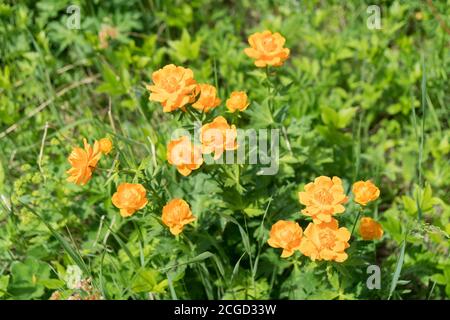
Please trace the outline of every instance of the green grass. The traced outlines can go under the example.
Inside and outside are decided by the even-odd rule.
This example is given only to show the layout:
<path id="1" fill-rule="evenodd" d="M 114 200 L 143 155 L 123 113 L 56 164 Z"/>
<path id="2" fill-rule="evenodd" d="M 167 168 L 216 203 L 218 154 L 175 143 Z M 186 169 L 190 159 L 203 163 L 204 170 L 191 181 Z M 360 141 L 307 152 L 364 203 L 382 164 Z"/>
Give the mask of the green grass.
<path id="1" fill-rule="evenodd" d="M 81 30 L 67 29 L 67 0 L 10 1 L 0 5 L 0 299 L 48 299 L 57 290 L 63 300 L 71 296 L 93 294 L 109 299 L 450 299 L 450 227 L 449 94 L 450 59 L 448 52 L 450 1 L 380 1 L 382 30 L 367 29 L 367 1 L 236 1 L 126 0 L 99 4 L 81 0 Z M 207 122 L 220 115 L 241 129 L 280 129 L 279 172 L 270 176 L 257 175 L 260 165 L 205 165 L 184 178 L 166 161 L 167 146 L 174 130 L 182 127 L 192 132 L 194 118 Z M 345 212 L 337 217 L 340 225 L 352 232 L 347 260 L 341 263 L 312 260 L 298 252 L 286 259 L 280 257 L 281 251 L 266 244 L 273 224 L 280 220 L 297 221 L 304 231 L 311 220 L 300 213 L 303 208 L 297 197 L 305 185 L 319 176 L 339 176 L 350 199 Z M 150 100 L 146 85 L 152 83 L 152 73 L 170 63 L 192 69 L 198 82 L 214 84 L 223 103 L 213 111 L 205 114 L 188 108 L 188 112 L 163 113 L 161 105 Z M 77 186 L 67 182 L 68 154 L 86 138 L 90 141 L 110 137 L 115 145 L 110 155 L 103 156 L 87 186 Z M 291 53 L 282 67 L 256 68 L 243 51 L 248 45 L 247 36 L 267 29 L 282 34 Z M 122 218 L 110 199 L 121 182 L 143 183 L 149 203 L 130 218 Z M 182 234 L 175 238 L 161 220 L 162 207 L 174 197 L 187 200 L 197 220 L 185 227 Z M 361 209 L 352 200 L 351 188 L 354 181 L 371 179 L 381 190 L 380 198 Z M 359 217 L 368 215 L 382 224 L 384 234 L 381 240 L 364 242 L 359 234 Z M 233 91 L 246 91 L 251 102 L 247 110 L 239 114 L 228 113 L 224 103 Z M 69 287 L 70 268 L 79 268 L 83 279 L 91 278 L 92 293 Z M 381 267 L 381 290 L 368 290 L 366 268 L 373 263 Z M 100 48 L 99 33 L 104 25 L 117 28 L 118 38 L 108 40 L 108 48 Z"/>

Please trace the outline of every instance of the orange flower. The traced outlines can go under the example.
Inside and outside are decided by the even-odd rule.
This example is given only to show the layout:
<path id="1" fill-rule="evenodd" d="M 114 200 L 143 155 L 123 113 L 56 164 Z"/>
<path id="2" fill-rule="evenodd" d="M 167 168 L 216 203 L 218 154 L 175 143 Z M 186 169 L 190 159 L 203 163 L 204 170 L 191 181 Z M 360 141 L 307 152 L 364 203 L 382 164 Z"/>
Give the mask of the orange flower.
<path id="1" fill-rule="evenodd" d="M 234 112 L 238 110 L 241 111 L 245 111 L 249 104 L 247 95 L 245 92 L 241 91 L 234 91 L 236 92 L 232 92 L 230 98 L 226 100 L 226 105 L 229 110 L 229 111 Z"/>
<path id="2" fill-rule="evenodd" d="M 148 202 L 146 195 L 146 191 L 144 187 L 140 184 L 122 183 L 117 187 L 117 192 L 113 194 L 112 198 L 112 202 L 116 207 L 120 209 L 120 213 L 122 217 L 127 217 L 133 215 L 136 211 L 141 209 L 145 207 Z"/>
<path id="3" fill-rule="evenodd" d="M 163 112 L 170 112 L 179 109 L 184 109 L 185 105 L 191 102 L 193 93 L 195 91 L 196 83 L 193 77 L 193 73 L 190 69 L 170 64 L 152 73 L 152 78 L 154 85 L 147 86 L 147 88 L 151 93 L 149 99 L 152 101 L 160 102 L 163 106 Z"/>
<path id="4" fill-rule="evenodd" d="M 248 41 L 251 47 L 244 49 L 245 54 L 251 58 L 255 59 L 254 65 L 258 67 L 275 66 L 281 66 L 288 57 L 289 57 L 290 51 L 289 49 L 283 47 L 285 43 L 285 38 L 278 33 L 273 33 L 267 30 L 261 33 L 257 32 L 251 35 L 248 39 Z"/>
<path id="5" fill-rule="evenodd" d="M 70 176 L 66 179 L 70 182 L 81 185 L 85 185 L 92 177 L 92 173 L 101 157 L 100 147 L 98 141 L 95 141 L 94 146 L 93 148 L 87 143 L 86 139 L 83 139 L 84 145 L 84 149 L 79 147 L 75 147 L 72 151 L 68 158 L 69 163 L 71 164 L 72 168 L 67 171 Z"/>
<path id="6" fill-rule="evenodd" d="M 187 136 L 183 136 L 178 139 L 173 140 L 169 142 L 168 146 L 167 155 L 168 163 L 177 167 L 178 172 L 184 176 L 188 176 L 192 171 L 198 169 L 202 165 L 203 161 L 202 155 L 201 148 L 192 144 Z"/>
<path id="7" fill-rule="evenodd" d="M 302 213 L 312 217 L 314 223 L 318 224 L 324 222 L 330 222 L 335 214 L 344 212 L 345 208 L 342 204 L 346 203 L 348 199 L 345 195 L 341 179 L 337 177 L 330 178 L 325 176 L 320 176 L 313 181 L 315 182 L 308 183 L 304 188 L 305 192 L 299 192 L 299 197 L 300 203 L 304 204 L 306 208 L 302 210 Z"/>
<path id="8" fill-rule="evenodd" d="M 353 184 L 352 191 L 354 195 L 354 201 L 364 206 L 368 203 L 375 200 L 379 197 L 380 193 L 380 190 L 369 180 L 367 181 L 360 181 L 356 182 Z"/>
<path id="9" fill-rule="evenodd" d="M 216 88 L 214 86 L 207 84 L 199 84 L 196 90 L 200 93 L 198 100 L 194 103 L 191 105 L 198 110 L 205 112 L 207 112 L 216 107 L 220 104 L 221 101 L 217 96 Z"/>
<path id="10" fill-rule="evenodd" d="M 360 221 L 359 233 L 364 240 L 380 240 L 383 234 L 384 233 L 381 225 L 370 217 L 362 217 Z"/>
<path id="11" fill-rule="evenodd" d="M 101 152 L 106 155 L 109 154 L 112 149 L 112 141 L 108 138 L 103 138 L 99 140 L 99 147 Z"/>
<path id="12" fill-rule="evenodd" d="M 333 219 L 330 222 L 318 224 L 310 223 L 304 232 L 304 236 L 300 246 L 301 253 L 311 258 L 311 260 L 323 260 L 341 262 L 345 261 L 349 256 L 343 251 L 349 247 L 348 241 L 349 241 L 351 234 L 345 227 L 338 228 L 338 224 L 337 220 Z"/>
<path id="13" fill-rule="evenodd" d="M 300 245 L 302 238 L 302 229 L 297 222 L 290 221 L 280 220 L 273 225 L 270 232 L 270 238 L 268 239 L 268 243 L 271 247 L 278 248 L 283 248 L 282 252 L 281 257 L 285 258 L 291 256 L 295 250 L 299 250 Z"/>
<path id="14" fill-rule="evenodd" d="M 237 133 L 236 127 L 234 125 L 230 126 L 225 118 L 221 116 L 215 118 L 212 122 L 205 125 L 201 127 L 200 134 L 200 140 L 202 144 L 202 153 L 207 154 L 214 153 L 214 159 L 218 160 L 225 150 L 236 150 L 238 146 L 236 141 Z"/>
<path id="15" fill-rule="evenodd" d="M 184 225 L 193 222 L 196 218 L 192 213 L 188 204 L 188 203 L 181 199 L 176 198 L 170 201 L 163 207 L 162 218 L 163 223 L 170 228 L 170 232 L 174 235 L 178 235 L 183 231 Z"/>

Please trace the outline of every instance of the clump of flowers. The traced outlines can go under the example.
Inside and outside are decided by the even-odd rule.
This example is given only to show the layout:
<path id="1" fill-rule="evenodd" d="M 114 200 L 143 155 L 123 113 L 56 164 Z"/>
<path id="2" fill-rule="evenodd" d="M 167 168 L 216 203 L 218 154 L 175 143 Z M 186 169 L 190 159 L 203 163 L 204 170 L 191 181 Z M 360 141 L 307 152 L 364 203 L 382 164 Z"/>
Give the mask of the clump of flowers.
<path id="1" fill-rule="evenodd" d="M 342 262 L 348 259 L 348 255 L 345 251 L 350 245 L 351 234 L 347 228 L 339 226 L 339 222 L 333 216 L 345 211 L 344 204 L 349 200 L 345 194 L 341 178 L 321 176 L 304 186 L 304 191 L 299 193 L 299 202 L 307 207 L 301 211 L 306 216 L 311 217 L 312 221 L 303 232 L 300 226 L 294 222 L 279 221 L 273 225 L 268 242 L 270 246 L 290 249 L 287 254 L 283 254 L 282 257 L 288 257 L 297 249 L 305 256 L 309 257 L 312 261 L 319 260 Z M 359 181 L 353 185 L 353 192 L 355 196 L 355 202 L 365 205 L 379 197 L 379 189 L 369 181 L 365 182 Z M 363 217 L 360 223 L 360 235 L 365 240 L 380 239 L 384 235 L 380 224 L 368 217 Z M 296 233 L 302 236 L 295 238 L 300 242 L 294 246 L 288 245 L 293 233 L 293 223 L 298 226 Z"/>
<path id="2" fill-rule="evenodd" d="M 190 223 L 196 220 L 196 218 L 192 213 L 190 208 L 187 202 L 182 199 L 175 198 L 170 201 L 163 207 L 162 214 L 162 221 L 165 225 L 169 227 L 171 233 L 176 236 L 180 234 L 183 230 L 185 225 Z"/>
<path id="3" fill-rule="evenodd" d="M 180 118 L 189 117 L 198 121 L 198 116 L 209 121 L 201 127 L 199 136 L 192 139 L 187 134 L 168 142 L 166 155 L 168 163 L 176 168 L 179 174 L 185 177 L 201 167 L 204 162 L 203 155 L 212 155 L 215 160 L 219 159 L 224 153 L 238 148 L 236 126 L 221 115 L 215 116 L 207 115 L 210 111 L 216 112 L 221 103 L 217 88 L 209 84 L 198 84 L 191 69 L 170 64 L 152 73 L 152 84 L 146 87 L 150 92 L 149 100 L 161 103 L 164 112 L 184 112 Z M 346 249 L 350 247 L 351 232 L 345 227 L 341 226 L 336 218 L 347 210 L 344 206 L 349 200 L 345 192 L 342 180 L 338 177 L 319 176 L 304 186 L 304 190 L 298 193 L 299 202 L 306 207 L 300 211 L 309 220 L 305 230 L 295 221 L 280 220 L 272 225 L 267 243 L 272 247 L 282 249 L 281 258 L 293 257 L 296 251 L 314 261 L 333 261 L 341 263 L 349 259 Z M 257 67 L 277 67 L 283 65 L 290 55 L 290 50 L 284 47 L 286 39 L 278 33 L 265 32 L 252 34 L 248 39 L 251 48 L 246 48 L 245 52 L 254 62 Z M 72 167 L 68 172 L 69 176 L 68 180 L 78 184 L 84 184 L 88 182 L 102 155 L 108 155 L 114 146 L 109 137 L 94 142 L 93 147 L 84 140 L 84 148 L 74 148 L 69 158 Z M 111 198 L 113 205 L 119 209 L 121 217 L 130 217 L 148 204 L 147 192 L 143 185 L 131 183 L 121 183 Z M 161 218 L 162 222 L 176 236 L 183 232 L 185 226 L 196 220 L 188 203 L 182 199 L 176 198 L 163 205 Z M 369 180 L 354 182 L 352 190 L 355 202 L 363 206 L 379 198 L 380 190 Z M 380 239 L 383 234 L 381 225 L 369 217 L 361 218 L 359 233 L 364 240 Z M 245 111 L 249 105 L 247 93 L 235 90 L 226 101 L 226 107 L 230 112 Z M 59 298 L 56 291 L 55 298 Z"/>
<path id="4" fill-rule="evenodd" d="M 112 202 L 116 207 L 120 209 L 120 213 L 122 217 L 128 217 L 132 215 L 137 211 L 143 208 L 147 205 L 148 201 L 146 195 L 146 191 L 144 187 L 140 184 L 122 183 L 117 187 L 117 192 L 113 194 L 112 198 Z"/>
<path id="5" fill-rule="evenodd" d="M 190 69 L 169 64 L 152 74 L 153 84 L 146 87 L 150 92 L 150 100 L 162 103 L 164 113 L 179 110 L 187 113 L 190 118 L 194 117 L 195 121 L 199 121 L 195 113 L 202 116 L 219 106 L 221 101 L 217 94 L 217 88 L 209 84 L 197 84 L 192 71 Z M 167 147 L 167 162 L 176 167 L 178 172 L 184 176 L 190 175 L 193 170 L 197 170 L 203 163 L 203 154 L 213 154 L 215 160 L 220 158 L 224 151 L 237 149 L 237 130 L 235 125 L 230 125 L 223 116 L 218 116 L 211 122 L 201 126 L 199 139 L 201 143 L 201 147 L 194 144 L 187 135 L 171 140 Z M 244 92 L 234 92 L 227 102 L 229 110 L 244 110 L 248 107 L 247 97 Z M 195 110 L 188 110 L 189 106 Z"/>

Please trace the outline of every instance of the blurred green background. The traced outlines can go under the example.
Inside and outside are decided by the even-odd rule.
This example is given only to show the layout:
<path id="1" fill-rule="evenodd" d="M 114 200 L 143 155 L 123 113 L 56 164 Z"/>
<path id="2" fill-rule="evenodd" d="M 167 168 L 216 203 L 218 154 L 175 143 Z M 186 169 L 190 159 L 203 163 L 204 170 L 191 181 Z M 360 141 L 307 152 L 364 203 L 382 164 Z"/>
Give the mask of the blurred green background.
<path id="1" fill-rule="evenodd" d="M 141 0 L 80 1 L 51 0 L 43 1 L 0 1 L 0 299 L 48 299 L 55 289 L 67 296 L 75 290 L 67 284 L 76 264 L 85 277 L 91 277 L 94 286 L 106 299 L 192 299 L 196 298 L 299 299 L 448 299 L 450 295 L 449 235 L 450 231 L 449 188 L 450 184 L 449 149 L 450 1 L 275 1 Z M 255 179 L 251 167 L 236 181 L 233 169 L 218 183 L 208 169 L 184 180 L 165 162 L 165 150 L 171 131 L 179 125 L 179 115 L 164 114 L 160 105 L 149 101 L 145 85 L 151 81 L 151 73 L 169 63 L 191 67 L 198 82 L 215 84 L 223 101 L 235 90 L 247 91 L 251 104 L 243 116 L 243 128 L 280 128 L 283 132 L 279 174 Z M 300 219 L 297 192 L 308 182 L 319 175 L 341 176 L 347 188 L 358 179 L 371 179 L 381 188 L 381 198 L 367 213 L 381 222 L 386 234 L 381 242 L 354 241 L 349 251 L 351 258 L 344 264 L 318 264 L 279 259 L 279 252 L 263 243 L 272 224 L 280 219 Z M 250 34 L 267 29 L 282 33 L 292 56 L 277 71 L 279 93 L 274 97 L 276 112 L 269 111 L 264 69 L 259 71 L 243 52 Z M 115 174 L 99 174 L 84 189 L 65 182 L 69 151 L 85 137 L 91 140 L 112 136 L 116 152 L 101 165 Z M 134 169 L 133 179 L 144 179 L 147 189 L 152 189 L 151 204 L 146 213 L 124 221 L 109 201 L 117 183 L 126 177 L 117 170 L 120 166 Z M 180 196 L 189 202 L 200 223 L 185 232 L 187 238 L 175 239 L 157 220 L 162 204 L 171 196 Z M 382 289 L 369 291 L 365 284 L 368 264 L 381 265 Z M 373 14 L 366 9 L 373 4 L 380 5 L 382 29 L 369 29 L 366 22 Z M 76 11 L 66 12 L 70 5 L 80 6 L 80 29 L 67 28 L 76 24 Z M 349 228 L 355 217 L 351 210 L 343 218 Z M 225 114 L 224 105 L 214 111 L 216 115 Z M 155 157 L 160 169 L 151 167 Z"/>

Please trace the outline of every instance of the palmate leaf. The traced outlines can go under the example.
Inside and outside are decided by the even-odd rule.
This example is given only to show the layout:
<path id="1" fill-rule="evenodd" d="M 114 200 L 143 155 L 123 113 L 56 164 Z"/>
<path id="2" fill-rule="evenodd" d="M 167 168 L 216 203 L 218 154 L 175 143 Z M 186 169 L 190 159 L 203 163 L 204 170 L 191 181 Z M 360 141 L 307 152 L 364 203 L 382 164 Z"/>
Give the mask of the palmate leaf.
<path id="1" fill-rule="evenodd" d="M 265 128 L 269 127 L 275 123 L 275 121 L 269 108 L 268 104 L 268 100 L 266 99 L 260 104 L 256 102 L 251 103 L 255 105 L 253 106 L 252 104 L 252 108 L 246 110 L 246 113 L 250 115 L 251 120 L 252 128 L 258 129 L 259 128 Z"/>
<path id="2" fill-rule="evenodd" d="M 180 40 L 173 41 L 169 41 L 170 51 L 169 49 L 169 54 L 178 61 L 182 63 L 188 60 L 192 61 L 198 58 L 200 51 L 200 47 L 202 43 L 202 39 L 198 37 L 192 42 L 191 37 L 186 29 L 183 29 L 182 35 Z"/>
<path id="3" fill-rule="evenodd" d="M 163 293 L 168 285 L 168 279 L 161 280 L 162 276 L 157 270 L 149 268 L 142 268 L 137 271 L 132 281 L 131 286 L 132 291 L 136 293 L 146 292 L 159 293 Z"/>
<path id="4" fill-rule="evenodd" d="M 45 263 L 29 256 L 24 262 L 15 261 L 11 266 L 11 271 L 12 277 L 9 283 L 8 292 L 21 299 L 40 298 L 44 293 L 44 286 L 42 282 L 48 281 L 50 276 L 50 267 Z"/>

